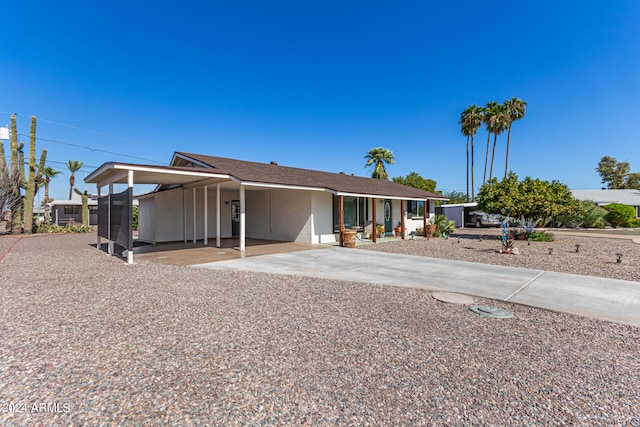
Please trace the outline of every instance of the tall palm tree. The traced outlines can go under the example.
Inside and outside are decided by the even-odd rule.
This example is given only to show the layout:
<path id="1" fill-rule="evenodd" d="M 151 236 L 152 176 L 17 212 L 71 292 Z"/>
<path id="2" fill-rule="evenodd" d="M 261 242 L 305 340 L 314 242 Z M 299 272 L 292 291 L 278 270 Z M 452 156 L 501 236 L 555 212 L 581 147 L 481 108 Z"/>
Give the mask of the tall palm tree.
<path id="1" fill-rule="evenodd" d="M 492 106 L 491 119 L 491 131 L 494 135 L 494 139 L 492 152 L 491 163 L 489 174 L 489 178 L 491 181 L 494 162 L 495 156 L 495 152 L 497 140 L 497 136 L 501 134 L 506 129 L 508 118 L 507 110 L 505 106 L 501 104 L 497 104 L 494 106 Z"/>
<path id="2" fill-rule="evenodd" d="M 523 118 L 526 111 L 527 103 L 520 99 L 515 97 L 510 100 L 507 100 L 503 103 L 507 111 L 507 133 L 508 131 L 507 140 L 506 154 L 505 175 L 505 179 L 508 172 L 509 157 L 510 141 L 510 135 L 512 123 Z"/>
<path id="3" fill-rule="evenodd" d="M 61 173 L 61 171 L 54 170 L 51 166 L 46 166 L 43 171 L 43 174 L 45 177 L 44 183 L 45 191 L 44 201 L 45 205 L 45 219 L 48 223 L 49 219 L 49 208 L 47 204 L 49 201 L 49 185 L 51 178 L 55 177 Z"/>
<path id="4" fill-rule="evenodd" d="M 490 138 L 492 133 L 493 125 L 495 121 L 495 114 L 496 110 L 497 102 L 489 102 L 483 110 L 482 120 L 484 124 L 487 131 L 487 142 L 486 149 L 484 170 L 483 177 L 483 186 L 486 182 L 486 179 L 488 163 L 489 156 Z"/>
<path id="5" fill-rule="evenodd" d="M 474 190 L 475 186 L 474 175 L 474 139 L 475 135 L 482 124 L 483 108 L 473 104 L 465 109 L 461 114 L 460 122 L 462 135 L 467 136 L 467 201 L 469 201 L 469 139 L 471 142 L 471 200 L 475 200 L 475 195 Z"/>
<path id="6" fill-rule="evenodd" d="M 388 149 L 381 147 L 371 148 L 368 153 L 364 157 L 367 161 L 365 165 L 365 168 L 369 167 L 374 164 L 374 168 L 372 174 L 372 178 L 388 180 L 388 174 L 385 168 L 385 164 L 394 164 L 395 159 L 393 153 Z"/>
<path id="7" fill-rule="evenodd" d="M 68 169 L 71 173 L 69 180 L 70 186 L 69 196 L 69 200 L 71 200 L 74 186 L 75 184 L 75 172 L 79 171 L 83 166 L 83 163 L 77 160 L 69 160 L 66 165 Z"/>

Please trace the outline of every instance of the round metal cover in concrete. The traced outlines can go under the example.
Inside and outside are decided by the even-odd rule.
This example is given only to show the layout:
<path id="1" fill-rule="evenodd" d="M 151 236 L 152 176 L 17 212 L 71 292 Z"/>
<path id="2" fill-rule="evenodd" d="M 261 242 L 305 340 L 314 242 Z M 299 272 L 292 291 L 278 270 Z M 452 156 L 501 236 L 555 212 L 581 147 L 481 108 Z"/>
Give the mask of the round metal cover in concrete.
<path id="1" fill-rule="evenodd" d="M 479 315 L 483 317 L 500 318 L 509 318 L 513 317 L 510 312 L 502 308 L 481 304 L 477 305 L 471 305 L 470 310 Z"/>
<path id="2" fill-rule="evenodd" d="M 448 292 L 436 292 L 432 294 L 433 298 L 437 299 L 438 301 L 455 304 L 472 304 L 475 302 L 474 299 L 466 295 Z"/>

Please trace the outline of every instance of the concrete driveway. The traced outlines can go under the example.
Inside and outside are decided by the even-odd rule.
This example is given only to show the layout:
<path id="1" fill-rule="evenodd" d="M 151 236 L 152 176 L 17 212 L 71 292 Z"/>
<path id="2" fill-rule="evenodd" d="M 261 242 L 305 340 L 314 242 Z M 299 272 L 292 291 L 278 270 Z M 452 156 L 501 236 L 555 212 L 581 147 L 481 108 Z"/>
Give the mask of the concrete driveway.
<path id="1" fill-rule="evenodd" d="M 640 327 L 640 282 L 635 282 L 526 269 L 369 251 L 364 251 L 336 247 L 275 254 L 194 265 L 193 267 L 224 270 L 248 271 L 316 277 L 321 278 L 455 292 L 522 304 Z"/>

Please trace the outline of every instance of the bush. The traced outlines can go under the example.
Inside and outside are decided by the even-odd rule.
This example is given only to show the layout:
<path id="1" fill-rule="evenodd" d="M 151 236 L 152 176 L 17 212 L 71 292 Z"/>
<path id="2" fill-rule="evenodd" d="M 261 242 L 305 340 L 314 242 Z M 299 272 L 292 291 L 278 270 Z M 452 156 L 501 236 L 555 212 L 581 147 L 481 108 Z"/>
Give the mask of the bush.
<path id="1" fill-rule="evenodd" d="M 132 229 L 134 230 L 138 230 L 138 225 L 139 207 L 137 206 L 133 206 L 132 211 Z"/>
<path id="2" fill-rule="evenodd" d="M 455 222 L 448 219 L 445 215 L 440 214 L 435 216 L 434 222 L 436 225 L 437 231 L 439 231 L 439 234 L 449 235 L 451 233 L 455 230 Z"/>
<path id="3" fill-rule="evenodd" d="M 614 203 L 604 206 L 604 207 L 608 212 L 605 219 L 614 227 L 622 226 L 626 224 L 635 217 L 635 208 L 631 206 L 617 203 Z"/>
<path id="4" fill-rule="evenodd" d="M 627 227 L 634 228 L 640 228 L 640 218 L 635 218 L 630 220 L 629 220 L 626 225 Z"/>
<path id="5" fill-rule="evenodd" d="M 71 224 L 66 226 L 61 226 L 53 224 L 40 224 L 35 231 L 37 233 L 83 233 L 92 232 L 93 230 L 88 226 Z"/>
<path id="6" fill-rule="evenodd" d="M 554 237 L 552 233 L 540 232 L 527 232 L 529 233 L 525 233 L 525 239 L 532 241 L 543 242 L 550 242 L 554 241 Z"/>
<path id="7" fill-rule="evenodd" d="M 575 211 L 555 217 L 552 222 L 554 226 L 559 227 L 576 228 L 580 227 L 591 228 L 605 228 L 605 223 L 604 218 L 608 211 L 592 202 L 588 201 L 578 201 Z"/>

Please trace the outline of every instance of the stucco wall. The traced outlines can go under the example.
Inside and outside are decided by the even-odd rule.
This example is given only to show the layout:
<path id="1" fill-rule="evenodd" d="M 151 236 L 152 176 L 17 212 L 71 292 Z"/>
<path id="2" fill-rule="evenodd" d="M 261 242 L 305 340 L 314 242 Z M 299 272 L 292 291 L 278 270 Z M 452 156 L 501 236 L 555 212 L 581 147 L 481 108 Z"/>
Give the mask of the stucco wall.
<path id="1" fill-rule="evenodd" d="M 315 192 L 311 192 L 312 212 L 312 243 L 331 243 L 337 241 L 337 235 L 333 233 L 333 197 L 331 193 L 313 191 Z"/>
<path id="2" fill-rule="evenodd" d="M 139 231 L 139 240 L 149 242 L 155 242 L 155 198 L 151 197 L 149 198 L 139 199 L 138 227 Z"/>
<path id="3" fill-rule="evenodd" d="M 247 237 L 261 239 L 311 243 L 312 239 L 311 204 L 311 191 L 274 189 L 267 189 L 263 190 L 246 190 L 246 225 Z"/>

